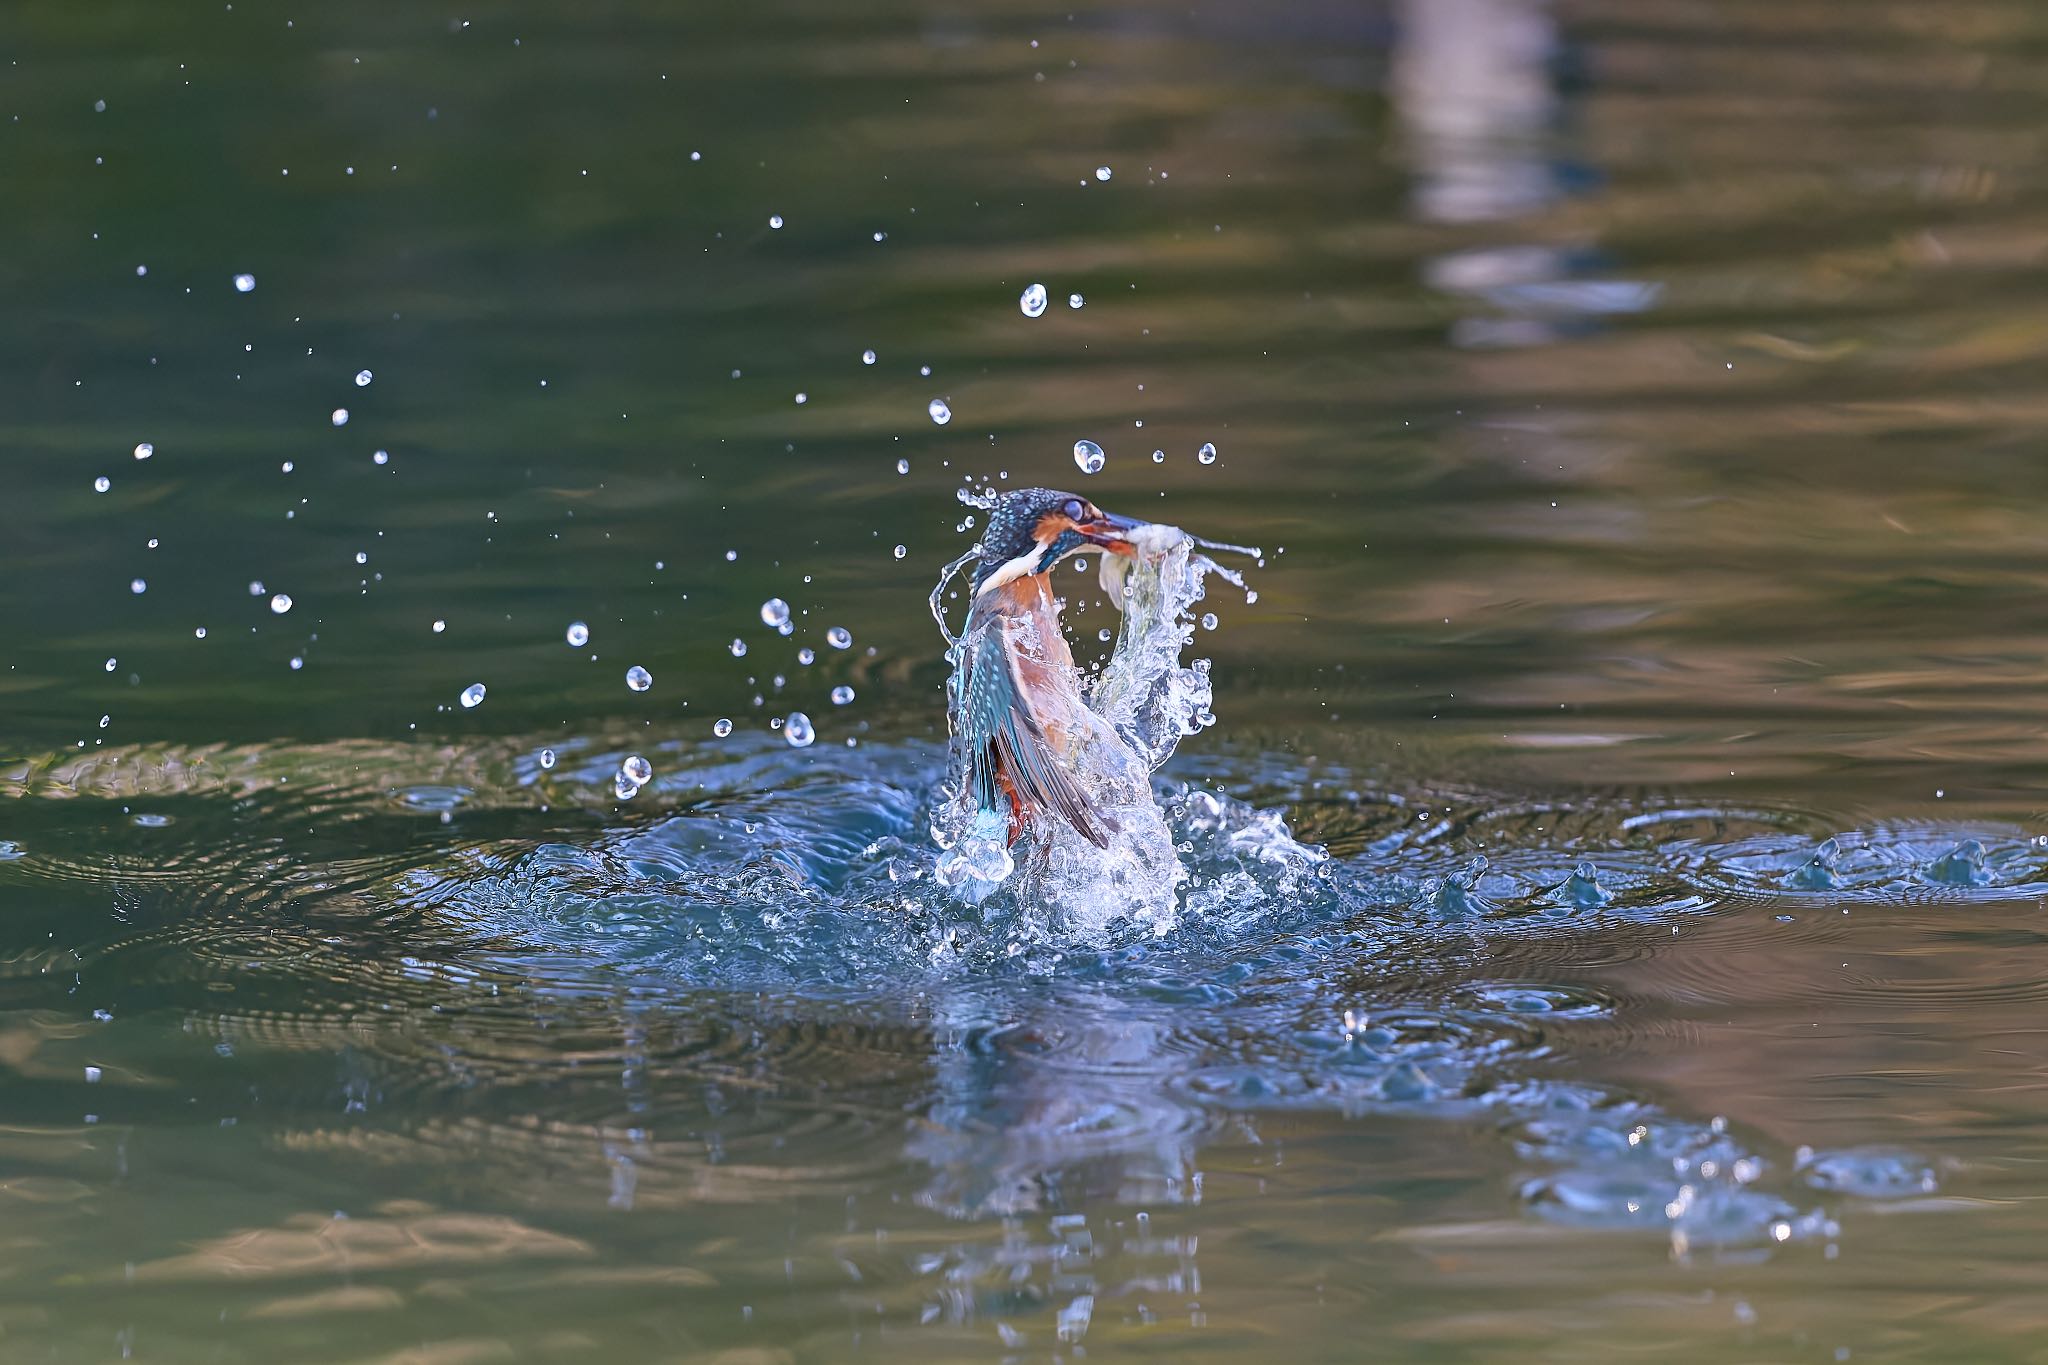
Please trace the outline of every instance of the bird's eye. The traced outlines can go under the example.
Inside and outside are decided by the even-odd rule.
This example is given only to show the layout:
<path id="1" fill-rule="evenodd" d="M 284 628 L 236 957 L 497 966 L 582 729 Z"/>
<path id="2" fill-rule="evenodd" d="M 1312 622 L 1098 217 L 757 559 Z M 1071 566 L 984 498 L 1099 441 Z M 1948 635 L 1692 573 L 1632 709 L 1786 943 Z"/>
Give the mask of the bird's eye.
<path id="1" fill-rule="evenodd" d="M 1069 499 L 1065 504 L 1063 510 L 1065 515 L 1071 520 L 1078 522 L 1085 520 L 1085 506 L 1079 499 Z"/>

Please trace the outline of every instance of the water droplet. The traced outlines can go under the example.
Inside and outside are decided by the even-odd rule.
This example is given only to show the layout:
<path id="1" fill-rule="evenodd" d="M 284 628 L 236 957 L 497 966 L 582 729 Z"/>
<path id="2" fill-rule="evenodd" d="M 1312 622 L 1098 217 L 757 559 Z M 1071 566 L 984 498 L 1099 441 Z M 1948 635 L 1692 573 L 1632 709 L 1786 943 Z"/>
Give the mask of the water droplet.
<path id="1" fill-rule="evenodd" d="M 358 565 L 366 565 L 368 558 L 367 552 L 361 551 L 357 551 L 354 557 L 354 562 Z"/>
<path id="2" fill-rule="evenodd" d="M 843 650 L 849 648 L 853 642 L 853 638 L 846 628 L 839 626 L 832 626 L 826 633 L 827 643 L 833 648 Z"/>
<path id="3" fill-rule="evenodd" d="M 1084 439 L 1076 442 L 1073 448 L 1074 459 L 1077 466 L 1084 474 L 1095 474 L 1104 467 L 1106 456 L 1101 446 L 1091 440 Z"/>
<path id="4" fill-rule="evenodd" d="M 1084 305 L 1084 296 L 1077 292 L 1069 295 L 1068 303 L 1071 309 L 1080 310 Z"/>
<path id="5" fill-rule="evenodd" d="M 473 708 L 479 705 L 485 699 L 486 689 L 484 683 L 473 683 L 463 690 L 460 696 L 461 705 L 465 708 Z"/>
<path id="6" fill-rule="evenodd" d="M 550 748 L 543 748 L 539 755 L 539 763 L 542 769 L 552 769 L 556 762 L 556 753 Z"/>
<path id="7" fill-rule="evenodd" d="M 1165 451 L 1156 448 L 1152 455 L 1152 461 L 1156 464 L 1164 463 L 1165 458 Z"/>
<path id="8" fill-rule="evenodd" d="M 790 620 L 790 608 L 784 600 L 778 597 L 769 599 L 760 606 L 760 616 L 764 624 L 779 628 Z"/>
<path id="9" fill-rule="evenodd" d="M 114 657 L 109 657 L 105 662 L 104 668 L 106 672 L 114 672 L 117 666 L 117 659 Z"/>
<path id="10" fill-rule="evenodd" d="M 807 392 L 799 392 L 794 396 L 794 400 L 797 405 L 803 405 L 807 404 L 808 398 Z"/>
<path id="11" fill-rule="evenodd" d="M 725 558 L 727 562 L 736 562 L 739 553 L 733 549 L 728 549 L 725 553 Z"/>
<path id="12" fill-rule="evenodd" d="M 233 283 L 237 292 L 246 293 L 251 292 L 256 286 L 256 279 L 253 274 L 243 273 L 234 276 Z"/>
<path id="13" fill-rule="evenodd" d="M 205 627 L 201 626 L 196 628 L 194 633 L 196 639 L 205 639 L 207 635 L 207 631 Z"/>
<path id="14" fill-rule="evenodd" d="M 337 428 L 344 426 L 348 423 L 350 415 L 346 408 L 337 408 L 332 412 L 330 420 L 332 425 Z"/>
<path id="15" fill-rule="evenodd" d="M 733 722 L 728 718 L 720 718 L 713 725 L 714 735 L 721 738 L 729 736 L 733 728 Z"/>
<path id="16" fill-rule="evenodd" d="M 1040 316 L 1045 312 L 1048 305 L 1048 292 L 1042 283 L 1033 283 L 1024 290 L 1019 299 L 1019 308 L 1025 316 L 1035 318 Z"/>
<path id="17" fill-rule="evenodd" d="M 1105 627 L 1098 630 L 1098 640 L 1106 643 L 1110 641 L 1112 637 L 1112 633 L 1109 628 Z"/>
<path id="18" fill-rule="evenodd" d="M 645 692 L 652 686 L 652 677 L 648 670 L 638 664 L 628 668 L 625 678 L 628 688 L 635 692 Z"/>
<path id="19" fill-rule="evenodd" d="M 299 656 L 294 656 L 289 661 L 289 668 L 293 671 L 299 671 L 303 669 L 304 663 L 303 657 Z"/>
<path id="20" fill-rule="evenodd" d="M 99 728 L 104 729 L 108 728 L 111 723 L 111 719 L 110 715 L 103 715 L 100 719 L 99 724 Z"/>
<path id="21" fill-rule="evenodd" d="M 784 225 L 784 219 L 778 214 L 776 215 L 771 215 L 768 221 L 771 229 L 780 230 Z"/>
<path id="22" fill-rule="evenodd" d="M 432 623 L 432 631 L 437 634 L 445 632 L 446 624 L 445 620 L 437 620 Z"/>
<path id="23" fill-rule="evenodd" d="M 622 776 L 628 779 L 637 787 L 645 784 L 652 779 L 653 771 L 650 762 L 643 756 L 635 754 L 625 758 L 620 771 Z"/>
<path id="24" fill-rule="evenodd" d="M 897 462 L 896 468 L 898 475 L 908 475 L 910 467 L 908 458 L 900 458 Z"/>
<path id="25" fill-rule="evenodd" d="M 1104 165 L 1098 167 L 1095 172 L 1095 178 L 1101 182 L 1108 182 L 1112 177 L 1113 172 L 1111 167 Z"/>
<path id="26" fill-rule="evenodd" d="M 102 475 L 95 478 L 93 486 L 96 492 L 104 494 L 110 490 L 112 481 L 106 476 Z"/>
<path id="27" fill-rule="evenodd" d="M 147 589 L 147 584 L 145 579 L 138 577 L 131 580 L 130 587 L 131 593 L 138 595 L 145 593 Z"/>
<path id="28" fill-rule="evenodd" d="M 381 466 L 387 464 L 390 457 L 386 450 L 379 449 L 373 453 L 372 459 L 374 463 Z"/>
<path id="29" fill-rule="evenodd" d="M 730 643 L 728 647 L 733 657 L 738 658 L 744 657 L 749 650 L 744 640 L 736 637 Z"/>
<path id="30" fill-rule="evenodd" d="M 853 688 L 842 683 L 831 690 L 831 700 L 838 705 L 845 705 L 851 703 L 855 698 L 855 692 Z"/>
<path id="31" fill-rule="evenodd" d="M 936 424 L 943 426 L 951 420 L 952 413 L 947 403 L 939 398 L 933 398 L 928 405 L 928 412 L 932 421 Z"/>
<path id="32" fill-rule="evenodd" d="M 895 559 L 900 560 L 904 559 L 907 554 L 907 546 L 899 544 L 894 547 L 892 552 Z"/>
<path id="33" fill-rule="evenodd" d="M 568 645 L 579 648 L 587 644 L 590 637 L 590 630 L 586 623 L 579 621 L 573 621 L 566 629 L 565 638 Z"/>
<path id="34" fill-rule="evenodd" d="M 133 453 L 134 458 L 139 461 L 146 460 L 152 457 L 154 453 L 154 444 L 146 441 L 138 443 L 134 448 Z"/>
<path id="35" fill-rule="evenodd" d="M 809 717 L 803 712 L 793 712 L 787 717 L 784 727 L 784 735 L 790 746 L 799 748 L 808 746 L 815 740 L 815 732 Z"/>
<path id="36" fill-rule="evenodd" d="M 293 605 L 293 600 L 288 594 L 278 593 L 270 599 L 270 608 L 274 614 L 282 615 L 290 611 Z"/>
<path id="37" fill-rule="evenodd" d="M 815 653 L 810 647 L 802 647 L 798 652 L 798 663 L 803 666 L 809 666 L 815 662 Z"/>
<path id="38" fill-rule="evenodd" d="M 354 383 L 359 387 L 366 387 L 373 382 L 373 373 L 368 369 L 358 370 L 354 378 Z"/>
<path id="39" fill-rule="evenodd" d="M 1218 627 L 1219 619 L 1215 613 L 1211 612 L 1202 614 L 1200 622 L 1203 629 L 1213 631 Z"/>
<path id="40" fill-rule="evenodd" d="M 876 352 L 871 349 L 863 351 L 862 360 L 864 364 L 871 366 L 875 364 L 877 359 Z"/>
<path id="41" fill-rule="evenodd" d="M 1199 462 L 1205 465 L 1213 464 L 1216 460 L 1218 452 L 1214 443 L 1205 442 L 1198 450 L 1197 457 Z"/>
<path id="42" fill-rule="evenodd" d="M 617 797 L 622 800 L 631 800 L 638 794 L 639 786 L 632 781 L 623 771 L 615 776 L 614 790 Z"/>

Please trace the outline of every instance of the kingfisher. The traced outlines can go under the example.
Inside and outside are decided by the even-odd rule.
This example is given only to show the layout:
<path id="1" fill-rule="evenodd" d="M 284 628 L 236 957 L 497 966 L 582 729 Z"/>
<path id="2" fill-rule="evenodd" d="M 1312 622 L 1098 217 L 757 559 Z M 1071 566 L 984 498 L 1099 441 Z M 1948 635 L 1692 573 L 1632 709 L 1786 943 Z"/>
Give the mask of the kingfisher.
<path id="1" fill-rule="evenodd" d="M 1086 498 L 1053 489 L 1025 488 L 1004 492 L 992 507 L 971 582 L 973 599 L 956 654 L 955 727 L 964 763 L 965 792 L 974 801 L 977 822 L 1008 827 L 1007 843 L 1014 844 L 1027 828 L 1043 828 L 1048 818 L 1063 821 L 1094 845 L 1106 848 L 1119 829 L 1074 775 L 1073 767 L 1089 716 L 1070 649 L 1063 634 L 1049 573 L 1064 559 L 1091 546 L 1111 555 L 1136 556 L 1131 534 L 1146 523 L 1105 513 Z"/>

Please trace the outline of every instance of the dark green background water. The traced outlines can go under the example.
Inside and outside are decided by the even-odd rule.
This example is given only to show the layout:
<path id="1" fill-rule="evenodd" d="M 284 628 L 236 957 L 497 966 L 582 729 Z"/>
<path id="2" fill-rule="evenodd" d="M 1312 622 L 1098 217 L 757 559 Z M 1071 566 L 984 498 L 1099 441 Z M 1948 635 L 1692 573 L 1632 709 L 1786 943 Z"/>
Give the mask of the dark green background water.
<path id="1" fill-rule="evenodd" d="M 1008 1359 L 2043 1360 L 2043 814 L 2048 12 L 2027 3 L 1429 0 L 1390 4 L 837 5 L 17 3 L 0 10 L 0 368 L 0 1360 L 330 1361 Z M 1257 600 L 1205 634 L 1223 720 L 1168 772 L 1274 806 L 1334 855 L 1338 890 L 1304 908 L 1273 890 L 1161 947 L 1078 945 L 1069 961 L 941 967 L 944 915 L 878 889 L 918 868 L 944 717 L 930 581 L 971 540 L 953 491 L 967 480 L 1078 485 L 1103 506 L 1268 549 Z M 1811 1224 L 1778 1246 L 1767 1215 L 1673 1244 L 1663 1199 L 1557 1195 L 1556 1168 L 1614 1175 L 1639 1111 L 1698 1159 L 1726 1129 Z M 1567 1162 L 1528 1129 L 1561 1090 L 1591 1099 L 1597 1141 Z M 1405 1020 L 1371 1065 L 1330 1064 L 1345 1010 Z M 1492 913 L 1446 911 L 1443 877 L 1490 855 Z M 1816 1178 L 1799 1148 L 1858 1152 L 1882 1171 L 1857 1189 Z M 1547 893 L 1583 858 L 1620 896 L 1605 907 Z M 1797 881 L 1828 834 L 1848 845 L 1839 895 Z M 634 750 L 655 760 L 657 785 L 620 804 L 610 774 Z M 807 752 L 769 728 L 792 709 L 818 723 Z M 799 613 L 788 640 L 760 624 L 771 595 Z M 1091 479 L 1067 453 L 1085 436 L 1110 456 Z"/>

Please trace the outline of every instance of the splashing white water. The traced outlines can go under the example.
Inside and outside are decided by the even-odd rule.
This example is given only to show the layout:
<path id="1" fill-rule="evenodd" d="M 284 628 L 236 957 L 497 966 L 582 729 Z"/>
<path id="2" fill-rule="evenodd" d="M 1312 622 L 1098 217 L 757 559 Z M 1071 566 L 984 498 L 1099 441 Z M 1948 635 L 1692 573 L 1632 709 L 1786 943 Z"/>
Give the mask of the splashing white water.
<path id="1" fill-rule="evenodd" d="M 978 904 L 1003 887 L 1042 913 L 1052 931 L 1092 935 L 1125 921 L 1163 935 L 1174 926 L 1185 872 L 1150 780 L 1184 737 L 1214 724 L 1209 660 L 1182 661 L 1181 652 L 1194 638 L 1191 607 L 1203 598 L 1206 577 L 1213 572 L 1242 587 L 1241 577 L 1197 551 L 1198 540 L 1172 526 L 1146 525 L 1130 534 L 1136 556 L 1103 556 L 1100 582 L 1124 618 L 1110 658 L 1091 686 L 1074 668 L 1063 644 L 1040 637 L 1054 626 L 1050 615 L 1011 629 L 1011 644 L 1019 653 L 1063 672 L 1070 687 L 1052 689 L 1039 699 L 1061 713 L 1042 717 L 1062 740 L 1057 759 L 1080 783 L 1095 809 L 1115 826 L 1106 847 L 1098 847 L 1061 819 L 1044 817 L 1012 845 L 1005 815 L 977 810 L 966 781 L 967 754 L 959 739 L 958 663 L 979 646 L 984 624 L 957 638 L 948 629 L 940 601 L 950 578 L 973 559 L 972 551 L 949 566 L 932 595 L 932 608 L 948 640 L 957 678 L 949 693 L 949 720 L 954 736 L 947 792 L 935 817 L 933 836 L 943 850 L 935 878 L 965 901 Z M 1257 550 L 1214 546 L 1257 556 Z"/>

